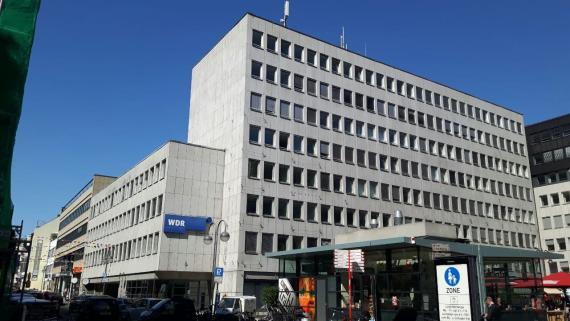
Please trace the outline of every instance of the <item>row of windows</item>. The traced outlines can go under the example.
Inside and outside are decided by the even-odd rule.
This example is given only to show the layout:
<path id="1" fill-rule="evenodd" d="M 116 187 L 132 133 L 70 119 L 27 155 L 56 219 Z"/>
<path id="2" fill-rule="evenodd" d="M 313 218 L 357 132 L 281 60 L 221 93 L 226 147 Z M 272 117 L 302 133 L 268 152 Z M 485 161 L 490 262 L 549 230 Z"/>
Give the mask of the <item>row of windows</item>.
<path id="1" fill-rule="evenodd" d="M 429 153 L 453 160 L 482 167 L 528 178 L 527 166 L 519 164 L 480 153 L 474 152 L 447 144 L 390 129 L 372 124 L 359 121 L 322 111 L 317 114 L 317 110 L 297 104 L 293 104 L 293 119 L 298 122 L 320 127 L 349 135 L 355 135 L 360 138 L 367 139 L 425 153 Z M 280 99 L 279 112 L 282 118 L 290 119 L 291 103 Z M 251 92 L 251 108 L 261 112 L 261 94 Z M 266 112 L 271 113 L 275 113 L 276 98 L 266 96 Z M 253 127 L 254 132 L 250 132 L 250 142 L 260 144 L 259 127 Z M 265 136 L 265 146 L 275 146 L 275 138 Z M 280 148 L 289 148 L 288 141 L 283 141 L 288 144 L 281 147 L 281 136 L 280 138 Z M 274 134 L 276 131 L 266 129 L 266 134 Z M 267 107 L 270 106 L 269 112 Z"/>
<path id="2" fill-rule="evenodd" d="M 534 212 L 526 210 L 453 196 L 432 192 L 381 183 L 337 175 L 332 175 L 332 190 L 341 194 L 346 189 L 346 194 L 403 204 L 476 216 L 493 218 L 499 220 L 535 224 Z M 277 198 L 270 196 L 260 196 L 248 193 L 246 203 L 246 213 L 250 215 L 270 217 L 275 217 L 276 212 L 279 219 L 290 219 L 318 223 L 352 226 L 354 221 L 350 218 L 337 220 L 340 216 L 332 220 L 330 215 L 331 207 L 326 205 L 322 205 L 319 213 L 315 203 L 304 203 L 303 201 L 291 200 L 284 198 Z M 322 172 L 319 175 L 321 190 L 327 191 L 331 190 L 330 182 L 331 174 Z M 307 183 L 317 179 L 317 171 L 306 170 L 311 174 L 307 176 Z"/>
<path id="3" fill-rule="evenodd" d="M 119 244 L 106 246 L 106 248 L 95 251 L 86 255 L 86 267 L 109 264 L 107 263 L 119 262 L 158 253 L 159 238 L 159 234 L 157 231 L 156 233 L 133 239 Z"/>
<path id="4" fill-rule="evenodd" d="M 163 196 L 162 194 L 147 201 L 102 223 L 89 229 L 88 236 L 91 241 L 99 239 L 120 231 L 161 215 L 163 210 Z"/>
<path id="5" fill-rule="evenodd" d="M 528 234 L 464 225 L 465 226 L 456 225 L 458 238 L 468 238 L 476 242 L 504 245 L 508 246 L 531 247 L 537 246 L 536 241 L 536 236 L 532 236 Z M 357 228 L 366 229 L 370 228 L 370 221 L 374 219 L 378 222 L 380 227 L 387 227 L 393 225 L 393 219 L 391 214 L 375 212 L 371 212 L 334 206 L 333 209 L 334 220 L 339 220 L 336 225 Z M 275 251 L 274 244 L 274 235 L 270 233 L 261 233 L 250 231 L 245 231 L 245 254 L 258 254 L 258 248 L 261 248 L 261 254 Z M 304 247 L 312 247 L 317 246 L 318 239 L 314 237 L 293 236 L 291 239 L 288 235 L 283 235 L 279 234 L 277 237 L 277 251 L 283 251 L 291 249 L 298 249 Z M 331 206 L 321 204 L 321 216 L 324 215 L 330 216 Z M 404 224 L 416 222 L 422 222 L 425 220 L 418 218 L 404 217 Z M 326 245 L 330 244 L 330 239 L 321 239 L 321 245 Z M 454 224 L 435 221 L 434 223 L 452 225 Z M 316 209 L 319 205 L 307 202 Z M 261 234 L 261 244 L 258 243 L 259 239 L 259 234 Z M 340 223 L 346 219 L 348 223 L 345 224 Z M 328 212 L 323 214 L 323 208 Z M 426 222 L 434 222 L 431 220 L 426 220 Z M 289 243 L 292 238 L 292 244 Z M 346 212 L 346 216 L 342 214 Z M 305 245 L 302 241 L 306 241 Z"/>
<path id="6" fill-rule="evenodd" d="M 549 194 L 541 195 L 539 197 L 541 201 L 541 206 L 545 207 L 548 206 L 554 206 L 559 205 L 561 204 L 561 200 L 560 195 L 562 195 L 562 202 L 566 204 L 570 203 L 570 191 L 563 191 L 560 193 L 553 193 Z"/>
<path id="7" fill-rule="evenodd" d="M 552 172 L 547 173 L 533 176 L 532 181 L 532 182 L 534 186 L 538 186 L 557 183 L 560 182 L 568 181 L 570 177 L 570 169 L 563 169 L 563 170 Z"/>
<path id="8" fill-rule="evenodd" d="M 566 240 L 565 238 L 557 238 L 555 239 L 545 239 L 546 250 L 551 251 L 567 251 Z M 557 246 L 554 245 L 556 244 Z"/>
<path id="9" fill-rule="evenodd" d="M 369 152 L 368 163 L 371 169 L 380 169 L 384 171 L 443 184 L 462 187 L 517 199 L 531 200 L 530 189 L 493 180 L 420 163 L 383 155 Z M 293 166 L 291 171 L 291 166 L 264 161 L 262 166 L 261 160 L 253 159 L 248 159 L 248 177 L 254 179 L 263 179 L 270 182 L 278 181 L 283 184 L 293 184 L 300 187 L 305 186 L 309 188 L 318 188 L 317 177 L 317 171 Z M 322 172 L 320 176 L 320 189 L 327 191 L 331 191 L 330 179 L 333 179 L 332 191 L 354 195 L 365 197 L 378 198 L 377 185 L 372 185 L 368 188 L 365 180 L 358 180 L 352 177 L 326 173 Z M 366 153 L 357 149 L 357 161 L 360 166 L 365 166 Z"/>
<path id="10" fill-rule="evenodd" d="M 87 224 L 89 223 L 84 223 L 64 236 L 58 238 L 56 247 L 59 249 L 68 244 L 72 242 L 78 238 L 86 234 L 87 230 Z"/>
<path id="11" fill-rule="evenodd" d="M 570 158 L 570 146 L 565 147 L 557 149 L 543 152 L 532 155 L 533 164 L 536 165 L 562 160 L 566 158 Z"/>
<path id="12" fill-rule="evenodd" d="M 89 198 L 77 208 L 62 220 L 60 222 L 59 226 L 59 230 L 60 230 L 72 222 L 79 217 L 84 213 L 89 210 L 91 198 Z"/>
<path id="13" fill-rule="evenodd" d="M 550 128 L 541 132 L 530 135 L 529 140 L 529 144 L 535 145 L 536 144 L 540 144 L 545 142 L 554 141 L 564 137 L 570 136 L 570 124 L 567 124 L 552 128 Z"/>
<path id="14" fill-rule="evenodd" d="M 135 195 L 150 186 L 165 178 L 166 172 L 166 158 L 153 166 L 137 175 L 134 179 L 128 180 L 120 187 L 98 202 L 92 207 L 91 218 L 95 217 Z"/>
<path id="15" fill-rule="evenodd" d="M 547 216 L 542 218 L 542 222 L 543 228 L 544 230 L 557 229 L 568 227 L 570 227 L 570 214 L 564 214 L 566 215 L 561 215 Z"/>
<path id="16" fill-rule="evenodd" d="M 570 272 L 570 268 L 569 263 L 568 261 L 549 261 L 548 264 L 549 269 L 549 273 L 548 274 L 556 273 L 560 271 L 565 272 Z M 560 268 L 558 268 L 558 263 L 560 266 Z"/>
<path id="17" fill-rule="evenodd" d="M 247 254 L 263 254 L 274 252 L 275 250 L 280 251 L 285 251 L 291 249 L 296 249 L 318 247 L 319 239 L 315 237 L 293 236 L 281 234 L 277 234 L 277 243 L 276 241 L 277 248 L 275 248 L 275 235 L 271 233 L 262 233 L 249 231 L 245 231 L 245 241 L 244 252 Z M 321 238 L 320 241 L 320 245 L 323 246 L 331 244 L 331 239 Z M 261 239 L 259 240 L 259 234 L 261 234 Z M 258 239 L 261 243 L 259 245 Z"/>
<path id="18" fill-rule="evenodd" d="M 491 147 L 519 155 L 525 155 L 524 144 L 520 144 L 500 136 L 495 135 L 438 117 L 401 106 L 388 102 L 387 104 L 382 100 L 356 93 L 346 89 L 342 90 L 340 87 L 332 86 L 332 101 L 340 103 L 340 96 L 342 91 L 344 104 L 351 107 L 354 105 L 359 109 L 364 110 L 366 102 L 366 110 L 371 113 L 385 116 L 422 127 L 427 127 L 432 130 L 436 130 L 440 132 L 459 137 Z M 286 119 L 290 119 L 290 103 L 286 101 L 281 101 L 280 108 L 280 116 Z M 251 101 L 250 105 L 253 110 L 260 111 L 261 95 L 254 92 L 251 97 Z M 329 85 L 320 81 L 320 97 L 324 99 L 328 100 L 329 96 Z M 282 78 L 281 85 L 289 89 L 289 78 Z M 282 69 L 281 77 L 290 77 L 290 72 Z M 308 83 L 315 83 L 308 88 L 316 88 L 316 80 L 311 79 L 307 79 Z M 252 66 L 258 66 L 262 69 L 262 64 L 253 60 Z M 303 77 L 295 73 L 294 78 L 303 82 Z M 258 78 L 254 73 L 251 77 Z M 295 118 L 296 122 L 303 120 Z M 257 73 L 257 69 L 251 71 Z M 269 112 L 275 111 L 270 108 Z M 302 117 L 302 112 L 298 115 Z"/>
<path id="19" fill-rule="evenodd" d="M 522 124 L 515 121 L 483 109 L 420 87 L 368 69 L 350 63 L 315 51 L 290 42 L 284 39 L 278 41 L 277 37 L 267 34 L 265 37 L 262 31 L 252 30 L 252 45 L 257 48 L 265 48 L 268 52 L 279 53 L 286 58 L 294 58 L 296 62 L 306 63 L 310 66 L 318 67 L 322 70 L 365 84 L 414 100 L 441 108 L 471 118 L 517 133 L 522 135 Z"/>

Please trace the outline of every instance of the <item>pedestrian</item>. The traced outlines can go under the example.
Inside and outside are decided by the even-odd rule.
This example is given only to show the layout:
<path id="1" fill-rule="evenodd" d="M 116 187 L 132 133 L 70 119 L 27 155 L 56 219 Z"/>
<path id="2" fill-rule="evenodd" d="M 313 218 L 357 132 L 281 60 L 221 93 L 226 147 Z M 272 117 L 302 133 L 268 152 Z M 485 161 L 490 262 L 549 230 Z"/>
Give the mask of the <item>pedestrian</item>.
<path id="1" fill-rule="evenodd" d="M 489 321 L 499 321 L 501 316 L 498 308 L 495 304 L 492 298 L 493 297 L 488 296 L 485 301 L 485 302 L 487 306 L 487 312 L 483 314 L 483 316 L 484 320 Z"/>

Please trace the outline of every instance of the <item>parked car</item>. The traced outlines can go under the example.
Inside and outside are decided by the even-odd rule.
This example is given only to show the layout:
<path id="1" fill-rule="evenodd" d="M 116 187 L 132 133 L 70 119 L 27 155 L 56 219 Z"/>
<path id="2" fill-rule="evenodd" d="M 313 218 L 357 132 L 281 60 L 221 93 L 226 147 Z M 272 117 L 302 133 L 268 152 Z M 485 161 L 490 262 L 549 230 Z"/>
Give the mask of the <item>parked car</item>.
<path id="1" fill-rule="evenodd" d="M 69 314 L 72 321 L 97 321 L 101 320 L 110 321 L 120 321 L 121 317 L 119 305 L 114 297 L 103 295 L 83 295 L 73 298 L 69 305 Z"/>
<path id="2" fill-rule="evenodd" d="M 60 306 L 64 304 L 64 300 L 63 296 L 60 293 L 45 291 L 41 294 L 43 295 L 43 299 L 48 300 L 54 302 L 58 302 Z"/>
<path id="3" fill-rule="evenodd" d="M 150 309 L 155 305 L 164 299 L 156 298 L 145 298 L 143 299 L 139 299 L 133 302 L 131 306 L 126 308 L 129 313 L 129 320 L 134 321 L 135 321 L 139 320 L 141 313 Z"/>
<path id="4" fill-rule="evenodd" d="M 26 316 L 25 320 L 57 320 L 58 316 L 58 310 L 57 303 L 46 300 L 40 299 L 29 293 L 24 293 L 23 296 L 19 293 L 13 293 L 10 298 L 10 303 L 16 307 L 15 311 L 18 311 L 18 315 L 14 315 L 12 319 L 17 320 L 22 320 L 21 314 L 25 306 Z"/>
<path id="5" fill-rule="evenodd" d="M 193 300 L 181 298 L 174 298 L 170 299 L 164 299 L 155 305 L 150 309 L 143 312 L 140 316 L 140 320 L 143 321 L 197 321 L 196 311 Z"/>
<path id="6" fill-rule="evenodd" d="M 132 305 L 132 301 L 130 299 L 124 298 L 117 298 L 116 300 L 118 304 L 120 313 L 120 320 L 123 321 L 128 321 L 130 320 L 130 316 L 129 309 Z"/>

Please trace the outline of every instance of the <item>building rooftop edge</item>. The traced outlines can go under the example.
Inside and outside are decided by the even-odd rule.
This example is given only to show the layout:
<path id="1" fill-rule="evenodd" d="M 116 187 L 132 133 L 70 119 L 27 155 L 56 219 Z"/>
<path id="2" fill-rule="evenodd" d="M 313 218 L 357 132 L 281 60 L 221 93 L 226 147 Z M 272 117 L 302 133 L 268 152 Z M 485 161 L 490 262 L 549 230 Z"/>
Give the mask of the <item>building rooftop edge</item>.
<path id="1" fill-rule="evenodd" d="M 153 154 L 159 150 L 163 148 L 168 144 L 170 143 L 174 143 L 184 145 L 195 147 L 208 149 L 223 152 L 225 152 L 225 149 L 216 148 L 214 147 L 184 142 L 178 140 L 174 140 L 170 139 L 172 140 L 168 140 L 160 145 L 156 148 L 154 149 L 143 158 L 141 159 L 133 165 L 129 167 L 119 175 L 115 177 L 116 176 L 110 176 L 108 177 L 119 178 L 123 176 L 132 169 L 140 164 Z M 100 190 L 102 191 L 108 188 L 108 186 Z"/>
<path id="2" fill-rule="evenodd" d="M 530 130 L 532 130 L 534 126 L 535 127 L 540 126 L 538 125 L 543 125 L 549 122 L 553 122 L 568 117 L 570 121 L 570 113 L 568 113 L 566 114 L 560 115 L 553 118 L 551 118 L 539 121 L 525 126 L 525 129 Z"/>
<path id="3" fill-rule="evenodd" d="M 343 48 L 328 41 L 320 39 L 314 36 L 305 33 L 296 29 L 291 28 L 287 26 L 282 26 L 282 25 L 263 17 L 257 15 L 253 13 L 248 11 L 228 30 L 232 30 L 241 20 L 242 20 L 248 15 L 278 26 L 292 31 L 315 40 L 335 47 L 341 49 L 345 50 L 351 53 L 374 62 L 382 64 L 386 66 L 428 81 L 447 88 L 482 101 L 490 104 L 496 107 L 498 107 L 517 114 L 523 116 L 525 114 L 483 98 L 481 98 L 472 94 L 455 88 L 448 85 L 428 78 L 406 70 L 387 63 L 374 58 L 369 57 L 357 52 L 347 49 Z M 220 38 L 221 41 L 229 31 Z M 204 57 L 209 53 L 211 49 L 210 49 Z M 203 59 L 200 59 L 199 63 Z"/>

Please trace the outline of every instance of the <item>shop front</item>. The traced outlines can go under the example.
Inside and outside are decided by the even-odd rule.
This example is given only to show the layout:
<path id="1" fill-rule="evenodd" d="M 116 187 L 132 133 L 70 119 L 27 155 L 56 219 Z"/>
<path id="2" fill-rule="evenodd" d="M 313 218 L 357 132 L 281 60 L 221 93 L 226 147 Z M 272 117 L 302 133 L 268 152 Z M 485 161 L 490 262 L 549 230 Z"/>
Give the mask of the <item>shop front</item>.
<path id="1" fill-rule="evenodd" d="M 279 287 L 282 304 L 289 305 L 291 312 L 299 306 L 311 320 L 321 321 L 340 320 L 364 320 L 372 317 L 376 320 L 391 321 L 402 309 L 417 314 L 417 320 L 479 320 L 485 309 L 484 300 L 487 295 L 500 301 L 503 316 L 501 320 L 534 320 L 541 315 L 540 311 L 531 309 L 531 301 L 542 293 L 542 285 L 539 281 L 542 276 L 540 260 L 557 255 L 536 250 L 472 244 L 454 238 L 455 228 L 428 223 L 417 223 L 381 229 L 360 231 L 336 237 L 334 245 L 272 253 L 267 256 L 280 259 L 280 274 Z M 348 250 L 362 250 L 363 263 L 352 257 L 350 283 L 348 269 L 339 267 L 339 252 Z M 518 287 L 524 280 L 526 287 Z"/>

